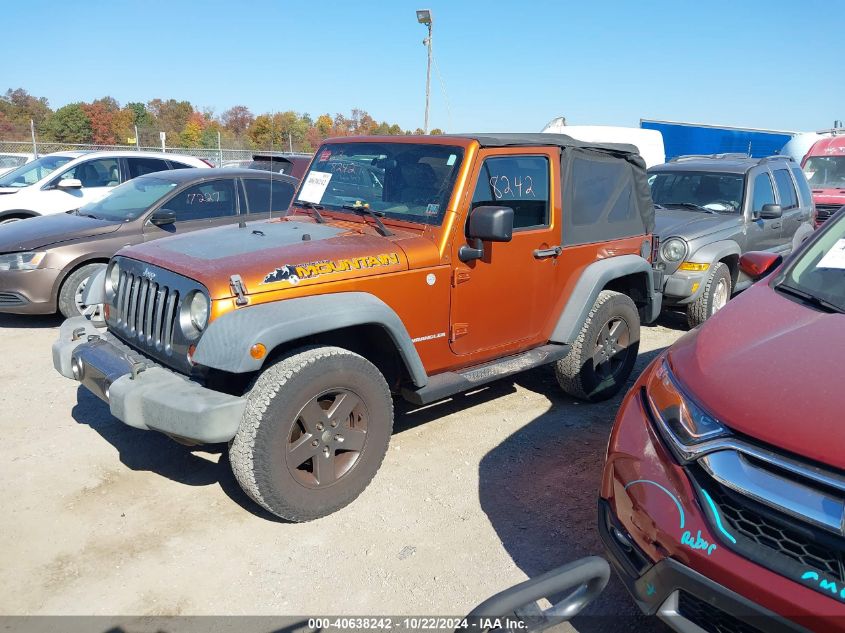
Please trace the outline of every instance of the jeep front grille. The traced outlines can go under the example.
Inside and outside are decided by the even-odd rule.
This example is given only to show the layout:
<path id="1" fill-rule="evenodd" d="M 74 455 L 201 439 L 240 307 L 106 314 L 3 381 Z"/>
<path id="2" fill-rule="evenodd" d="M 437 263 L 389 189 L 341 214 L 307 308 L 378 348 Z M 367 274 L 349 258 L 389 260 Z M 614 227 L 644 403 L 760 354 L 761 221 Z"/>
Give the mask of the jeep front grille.
<path id="1" fill-rule="evenodd" d="M 119 339 L 142 354 L 186 375 L 194 374 L 197 370 L 188 358 L 189 346 L 198 342 L 197 338 L 188 338 L 181 326 L 182 302 L 195 290 L 208 296 L 208 290 L 194 280 L 174 272 L 133 259 L 120 256 L 115 258 L 120 267 L 120 274 L 116 291 L 109 298 L 109 311 L 106 319 L 109 330 Z"/>
<path id="2" fill-rule="evenodd" d="M 173 350 L 173 336 L 177 323 L 180 297 L 178 291 L 127 271 L 121 272 L 116 301 L 119 310 L 116 328 L 128 342 L 137 342 L 141 348 L 151 347 L 170 356 Z"/>

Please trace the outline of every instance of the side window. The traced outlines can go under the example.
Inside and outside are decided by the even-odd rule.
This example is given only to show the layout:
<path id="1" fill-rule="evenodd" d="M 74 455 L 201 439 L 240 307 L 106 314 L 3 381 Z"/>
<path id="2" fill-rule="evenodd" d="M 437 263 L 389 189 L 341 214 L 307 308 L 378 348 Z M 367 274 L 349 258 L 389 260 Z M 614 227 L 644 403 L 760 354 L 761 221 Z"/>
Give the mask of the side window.
<path id="1" fill-rule="evenodd" d="M 280 179 L 273 179 L 271 184 L 270 178 L 248 178 L 243 181 L 247 196 L 249 213 L 279 213 L 287 210 L 294 193 L 294 185 Z"/>
<path id="2" fill-rule="evenodd" d="M 765 204 L 775 204 L 774 192 L 772 186 L 771 180 L 767 172 L 761 172 L 754 178 L 753 190 L 752 213 L 760 212 Z"/>
<path id="3" fill-rule="evenodd" d="M 799 167 L 796 166 L 791 168 L 798 186 L 801 196 L 800 206 L 812 206 L 812 194 L 806 177 L 803 172 Z"/>
<path id="4" fill-rule="evenodd" d="M 118 159 L 113 158 L 111 159 L 99 159 L 86 161 L 75 166 L 62 174 L 59 179 L 77 179 L 81 181 L 83 188 L 90 187 L 111 187 L 120 184 L 120 178 L 118 164 Z"/>
<path id="5" fill-rule="evenodd" d="M 168 161 L 170 170 L 171 169 L 179 169 L 192 168 L 193 166 L 170 160 L 172 161 Z"/>
<path id="6" fill-rule="evenodd" d="M 775 169 L 774 174 L 775 180 L 783 210 L 787 210 L 797 207 L 797 195 L 788 170 L 786 169 Z"/>
<path id="7" fill-rule="evenodd" d="M 177 194 L 163 205 L 164 207 L 175 212 L 177 222 L 207 219 L 214 219 L 235 215 L 236 210 L 234 180 L 229 179 L 212 181 L 193 186 Z"/>
<path id="8" fill-rule="evenodd" d="M 514 229 L 520 229 L 545 226 L 549 226 L 549 162 L 546 157 L 534 156 L 510 156 L 487 158 L 482 165 L 472 200 L 472 208 L 488 205 L 506 206 L 514 209 Z"/>
<path id="9" fill-rule="evenodd" d="M 168 166 L 166 160 L 151 158 L 133 158 L 131 157 L 126 159 L 128 164 L 129 172 L 129 178 L 135 178 L 142 175 L 154 172 L 168 170 Z"/>

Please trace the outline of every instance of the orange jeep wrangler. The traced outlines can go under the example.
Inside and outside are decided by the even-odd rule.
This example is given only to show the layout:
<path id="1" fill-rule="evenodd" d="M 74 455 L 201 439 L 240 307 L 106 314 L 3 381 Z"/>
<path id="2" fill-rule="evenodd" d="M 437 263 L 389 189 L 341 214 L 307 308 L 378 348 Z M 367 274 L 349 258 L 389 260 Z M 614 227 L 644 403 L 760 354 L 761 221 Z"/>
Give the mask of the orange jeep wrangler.
<path id="1" fill-rule="evenodd" d="M 53 347 L 54 366 L 108 403 L 111 413 L 129 426 L 155 430 L 187 444 L 229 442 L 233 474 L 250 497 L 273 514 L 296 522 L 332 513 L 355 499 L 374 477 L 387 450 L 393 423 L 393 393 L 421 406 L 540 365 L 553 364 L 562 389 L 575 397 L 593 401 L 610 397 L 623 387 L 637 358 L 640 322 L 655 319 L 662 301 L 651 267 L 653 212 L 644 163 L 633 146 L 587 143 L 552 134 L 338 138 L 319 147 L 285 218 L 176 236 L 121 250 L 89 288 L 88 303 L 103 303 L 107 330 L 97 329 L 83 317 L 66 320 Z"/>

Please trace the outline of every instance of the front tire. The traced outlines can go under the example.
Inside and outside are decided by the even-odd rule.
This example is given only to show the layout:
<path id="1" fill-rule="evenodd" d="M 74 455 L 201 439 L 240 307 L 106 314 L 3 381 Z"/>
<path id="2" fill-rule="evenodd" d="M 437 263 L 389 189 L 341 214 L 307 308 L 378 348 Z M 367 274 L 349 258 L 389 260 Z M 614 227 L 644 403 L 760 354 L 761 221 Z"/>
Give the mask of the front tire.
<path id="1" fill-rule="evenodd" d="M 99 263 L 91 263 L 83 266 L 72 272 L 63 282 L 58 294 L 58 307 L 61 314 L 67 318 L 83 315 L 96 320 L 99 306 L 88 306 L 83 302 L 82 297 L 87 285 L 93 277 L 105 268 L 107 264 Z"/>
<path id="2" fill-rule="evenodd" d="M 565 392 L 574 397 L 592 402 L 605 400 L 617 394 L 625 384 L 632 370 L 638 354 L 640 331 L 639 313 L 636 306 L 630 297 L 621 293 L 605 290 L 600 293 L 579 334 L 566 357 L 556 362 L 555 371 L 558 383 Z"/>
<path id="3" fill-rule="evenodd" d="M 719 262 L 713 265 L 710 276 L 700 297 L 695 301 L 687 306 L 687 320 L 690 328 L 694 328 L 701 324 L 723 307 L 731 297 L 732 289 L 732 280 L 730 270 L 726 264 Z"/>
<path id="4" fill-rule="evenodd" d="M 257 503 L 273 514 L 287 520 L 301 522 L 323 517 L 346 506 L 363 492 L 379 469 L 387 450 L 393 426 L 393 403 L 387 383 L 377 368 L 363 357 L 338 347 L 316 346 L 293 350 L 263 371 L 255 381 L 247 396 L 247 409 L 229 452 L 233 473 L 244 491 Z"/>

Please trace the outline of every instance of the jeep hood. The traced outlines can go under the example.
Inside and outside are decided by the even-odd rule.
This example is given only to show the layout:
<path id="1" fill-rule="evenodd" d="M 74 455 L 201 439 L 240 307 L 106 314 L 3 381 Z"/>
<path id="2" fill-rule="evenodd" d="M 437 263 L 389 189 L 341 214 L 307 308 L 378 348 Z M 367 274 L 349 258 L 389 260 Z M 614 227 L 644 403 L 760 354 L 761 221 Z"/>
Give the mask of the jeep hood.
<path id="1" fill-rule="evenodd" d="M 82 239 L 112 232 L 118 229 L 123 223 L 97 219 L 71 214 L 62 213 L 54 215 L 33 217 L 5 224 L 0 227 L 0 253 L 27 251 L 44 248 L 65 242 Z"/>
<path id="2" fill-rule="evenodd" d="M 150 243 L 124 249 L 118 254 L 153 264 L 199 281 L 210 291 L 213 300 L 233 296 L 228 282 L 232 275 L 240 275 L 248 294 L 399 271 L 408 269 L 407 257 L 399 244 L 404 238 L 419 239 L 417 234 L 401 232 L 395 229 L 396 235 L 386 238 L 376 234 L 366 224 L 360 229 L 336 223 L 319 224 L 305 221 L 283 219 L 251 223 L 242 228 L 235 225 L 216 228 L 160 239 Z"/>
<path id="3" fill-rule="evenodd" d="M 671 237 L 677 236 L 689 240 L 704 236 L 722 229 L 736 225 L 740 218 L 736 215 L 711 214 L 707 212 L 682 209 L 669 209 L 664 208 L 655 210 L 655 235 L 659 236 L 661 242 Z"/>
<path id="4" fill-rule="evenodd" d="M 699 328 L 684 336 L 669 351 L 670 364 L 678 379 L 703 407 L 733 430 L 779 448 L 839 469 L 845 469 L 845 455 L 841 447 L 842 413 L 845 409 L 845 366 L 842 362 L 841 341 L 845 341 L 845 315 L 821 312 L 788 299 L 776 292 L 766 282 L 760 282 L 730 302 Z"/>

